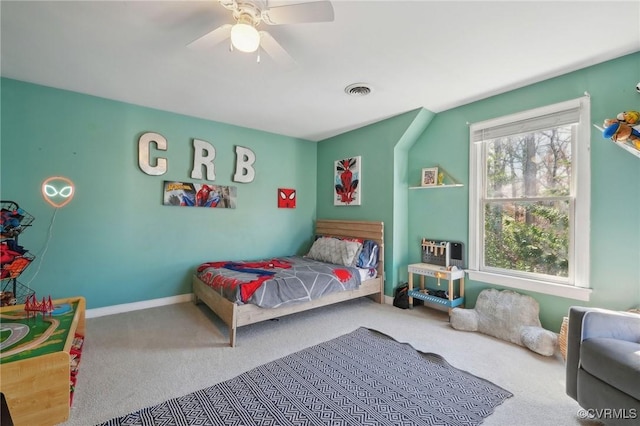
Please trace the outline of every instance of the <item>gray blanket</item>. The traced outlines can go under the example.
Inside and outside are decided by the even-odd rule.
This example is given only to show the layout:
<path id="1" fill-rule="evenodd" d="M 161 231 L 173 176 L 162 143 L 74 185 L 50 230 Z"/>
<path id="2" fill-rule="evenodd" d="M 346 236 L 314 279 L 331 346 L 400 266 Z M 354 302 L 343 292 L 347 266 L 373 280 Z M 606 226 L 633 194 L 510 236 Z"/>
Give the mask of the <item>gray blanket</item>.
<path id="1" fill-rule="evenodd" d="M 297 256 L 253 261 L 245 261 L 211 262 L 200 265 L 197 275 L 200 279 L 227 299 L 239 303 L 250 303 L 266 308 L 274 308 L 287 304 L 305 302 L 317 299 L 331 293 L 356 288 L 362 283 L 357 268 L 321 262 Z"/>

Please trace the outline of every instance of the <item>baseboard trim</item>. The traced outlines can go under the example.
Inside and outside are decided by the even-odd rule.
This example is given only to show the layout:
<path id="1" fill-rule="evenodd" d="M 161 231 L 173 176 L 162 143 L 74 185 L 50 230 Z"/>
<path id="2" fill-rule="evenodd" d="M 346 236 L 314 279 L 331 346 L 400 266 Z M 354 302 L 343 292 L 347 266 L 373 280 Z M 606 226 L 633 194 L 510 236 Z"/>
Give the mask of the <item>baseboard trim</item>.
<path id="1" fill-rule="evenodd" d="M 86 318 L 93 318 L 110 315 L 157 307 L 174 304 L 187 302 L 193 300 L 193 293 L 179 295 L 137 302 L 116 305 L 100 308 L 88 309 L 85 314 Z"/>
<path id="2" fill-rule="evenodd" d="M 85 314 L 86 318 L 93 318 L 111 315 L 128 312 L 173 304 L 188 302 L 193 300 L 193 293 L 189 293 L 181 295 L 162 298 L 130 303 L 116 305 L 100 308 L 88 309 Z M 384 295 L 384 304 L 392 304 L 394 298 Z"/>

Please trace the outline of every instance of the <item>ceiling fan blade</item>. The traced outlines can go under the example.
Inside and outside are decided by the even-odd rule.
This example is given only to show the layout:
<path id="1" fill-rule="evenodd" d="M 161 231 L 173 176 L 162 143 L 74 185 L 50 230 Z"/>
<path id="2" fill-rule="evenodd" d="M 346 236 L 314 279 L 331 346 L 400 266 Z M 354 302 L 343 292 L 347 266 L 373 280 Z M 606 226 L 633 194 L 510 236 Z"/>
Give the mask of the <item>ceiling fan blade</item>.
<path id="1" fill-rule="evenodd" d="M 296 62 L 272 36 L 268 32 L 264 31 L 260 31 L 261 38 L 260 43 L 260 47 L 281 67 L 287 69 L 291 69 L 296 66 Z"/>
<path id="2" fill-rule="evenodd" d="M 230 36 L 232 25 L 228 24 L 225 24 L 197 39 L 187 45 L 189 49 L 197 50 L 201 50 L 211 48 L 224 41 L 230 38 Z"/>
<path id="3" fill-rule="evenodd" d="M 320 22 L 329 22 L 334 20 L 334 11 L 331 2 L 327 0 L 322 0 L 305 3 L 277 6 L 269 8 L 262 12 L 262 18 L 265 23 L 271 25 Z"/>

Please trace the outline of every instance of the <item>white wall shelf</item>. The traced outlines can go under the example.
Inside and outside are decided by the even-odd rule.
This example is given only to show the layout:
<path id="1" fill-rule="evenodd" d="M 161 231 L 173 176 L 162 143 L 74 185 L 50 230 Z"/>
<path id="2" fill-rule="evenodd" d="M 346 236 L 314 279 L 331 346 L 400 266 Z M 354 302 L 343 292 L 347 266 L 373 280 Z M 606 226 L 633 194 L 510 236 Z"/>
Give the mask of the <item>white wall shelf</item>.
<path id="1" fill-rule="evenodd" d="M 434 189 L 438 188 L 455 187 L 462 187 L 465 185 L 461 184 L 441 184 L 443 185 L 425 186 L 426 187 L 420 186 L 412 186 L 408 188 L 410 189 Z"/>
<path id="2" fill-rule="evenodd" d="M 640 150 L 637 149 L 630 141 L 622 142 L 610 141 L 613 143 L 617 146 L 623 149 L 639 158 L 640 158 Z M 597 128 L 600 132 L 604 131 L 603 127 L 593 124 L 594 127 Z M 637 130 L 640 130 L 637 125 L 633 127 Z"/>
<path id="3" fill-rule="evenodd" d="M 438 165 L 438 169 L 439 173 L 443 173 L 444 175 L 443 184 L 428 186 L 410 186 L 409 189 L 429 189 L 444 188 L 459 187 L 463 187 L 464 185 L 451 176 L 445 169 Z"/>

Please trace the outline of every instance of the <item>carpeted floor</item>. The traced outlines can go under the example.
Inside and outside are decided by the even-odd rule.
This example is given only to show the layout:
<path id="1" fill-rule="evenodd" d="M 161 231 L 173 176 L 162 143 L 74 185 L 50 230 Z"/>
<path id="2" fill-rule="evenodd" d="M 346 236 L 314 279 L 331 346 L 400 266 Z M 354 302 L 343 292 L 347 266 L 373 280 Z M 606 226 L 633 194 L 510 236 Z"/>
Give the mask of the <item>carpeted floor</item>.
<path id="1" fill-rule="evenodd" d="M 184 303 L 96 318 L 88 318 L 86 328 L 86 337 L 71 415 L 65 426 L 84 426 L 93 425 L 200 390 L 231 379 L 255 368 L 304 349 L 349 333 L 360 327 L 375 329 L 422 352 L 439 354 L 452 366 L 488 380 L 514 394 L 484 420 L 483 426 L 534 426 L 547 425 L 562 426 L 593 425 L 598 424 L 577 418 L 579 407 L 564 391 L 564 363 L 559 353 L 553 357 L 543 357 L 519 346 L 477 333 L 462 332 L 451 328 L 446 313 L 422 307 L 408 310 L 399 309 L 387 304 L 382 306 L 364 298 L 285 317 L 277 321 L 269 321 L 239 328 L 236 348 L 228 348 L 228 336 L 224 325 L 206 306 Z"/>
<path id="2" fill-rule="evenodd" d="M 353 332 L 294 353 L 255 368 L 232 379 L 201 390 L 106 422 L 103 426 L 148 425 L 271 425 L 286 426 L 301 425 L 318 426 L 351 425 L 355 426 L 442 425 L 477 426 L 500 404 L 513 394 L 487 381 L 453 367 L 437 354 L 423 354 L 376 331 L 361 327 Z"/>

